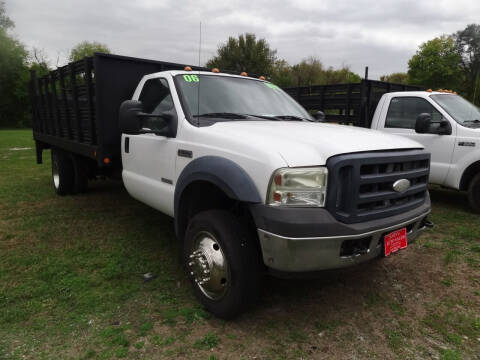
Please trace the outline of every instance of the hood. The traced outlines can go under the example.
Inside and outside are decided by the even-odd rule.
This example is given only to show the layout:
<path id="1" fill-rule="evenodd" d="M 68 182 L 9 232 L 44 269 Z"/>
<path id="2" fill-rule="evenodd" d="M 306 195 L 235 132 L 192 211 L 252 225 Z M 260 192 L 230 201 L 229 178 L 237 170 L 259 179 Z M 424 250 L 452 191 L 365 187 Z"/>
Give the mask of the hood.
<path id="1" fill-rule="evenodd" d="M 342 125 L 307 122 L 289 121 L 229 121 L 227 122 L 218 122 L 203 129 L 216 135 L 215 136 L 233 144 L 242 142 L 259 152 L 269 152 L 274 151 L 279 153 L 289 167 L 303 166 L 324 165 L 329 157 L 340 154 L 369 151 L 423 148 L 420 144 L 407 138 L 384 133 L 374 130 Z"/>

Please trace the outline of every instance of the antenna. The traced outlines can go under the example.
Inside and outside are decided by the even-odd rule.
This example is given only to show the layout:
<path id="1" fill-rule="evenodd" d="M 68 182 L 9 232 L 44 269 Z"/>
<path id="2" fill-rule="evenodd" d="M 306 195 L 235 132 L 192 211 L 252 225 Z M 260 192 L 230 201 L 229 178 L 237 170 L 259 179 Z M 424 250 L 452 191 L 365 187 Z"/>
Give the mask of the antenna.
<path id="1" fill-rule="evenodd" d="M 199 29 L 199 46 L 198 63 L 199 68 L 201 65 L 201 49 L 202 33 L 202 23 L 200 20 Z"/>
<path id="2" fill-rule="evenodd" d="M 201 52 L 202 32 L 202 23 L 200 20 L 199 29 L 199 46 L 198 61 L 198 65 L 200 69 L 201 63 Z M 198 82 L 197 96 L 197 126 L 199 126 L 199 117 L 198 115 L 200 115 L 200 91 L 201 81 Z"/>
<path id="3" fill-rule="evenodd" d="M 476 78 L 474 91 L 472 101 L 473 104 L 475 105 L 476 94 L 479 82 L 479 78 L 480 74 L 477 74 L 477 78 Z"/>

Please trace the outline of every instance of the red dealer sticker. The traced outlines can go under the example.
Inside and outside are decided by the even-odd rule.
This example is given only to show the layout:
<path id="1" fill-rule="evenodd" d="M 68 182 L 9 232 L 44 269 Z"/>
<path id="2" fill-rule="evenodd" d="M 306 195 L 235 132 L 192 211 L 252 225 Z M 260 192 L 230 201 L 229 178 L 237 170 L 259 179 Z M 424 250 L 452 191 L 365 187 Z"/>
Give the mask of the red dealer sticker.
<path id="1" fill-rule="evenodd" d="M 402 228 L 384 236 L 384 241 L 385 257 L 399 250 L 407 247 L 407 233 L 406 228 Z"/>

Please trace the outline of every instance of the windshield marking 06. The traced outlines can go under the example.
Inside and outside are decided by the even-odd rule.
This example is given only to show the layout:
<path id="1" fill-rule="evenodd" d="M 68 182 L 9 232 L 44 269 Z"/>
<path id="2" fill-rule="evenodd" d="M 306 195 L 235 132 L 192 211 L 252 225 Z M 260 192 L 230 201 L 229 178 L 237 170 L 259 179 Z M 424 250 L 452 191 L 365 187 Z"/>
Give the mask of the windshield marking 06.
<path id="1" fill-rule="evenodd" d="M 197 75 L 183 75 L 183 79 L 187 82 L 199 82 L 199 79 Z"/>

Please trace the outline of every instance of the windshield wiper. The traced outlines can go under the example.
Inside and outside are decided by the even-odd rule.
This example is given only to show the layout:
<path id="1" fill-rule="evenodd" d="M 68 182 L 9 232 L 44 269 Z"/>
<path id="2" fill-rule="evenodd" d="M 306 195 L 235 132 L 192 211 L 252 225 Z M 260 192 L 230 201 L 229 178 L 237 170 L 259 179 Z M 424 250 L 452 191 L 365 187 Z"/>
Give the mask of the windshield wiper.
<path id="1" fill-rule="evenodd" d="M 261 115 L 245 114 L 245 115 L 253 117 L 261 118 L 269 120 L 282 121 L 282 120 L 293 121 L 313 121 L 308 119 L 301 117 L 293 115 Z"/>
<path id="2" fill-rule="evenodd" d="M 271 115 L 260 115 L 248 114 L 244 114 L 247 116 L 259 118 L 264 119 L 277 121 L 281 121 L 281 119 L 275 116 Z"/>
<path id="3" fill-rule="evenodd" d="M 247 116 L 242 114 L 225 112 L 211 112 L 213 113 L 208 113 L 197 115 L 193 115 L 193 117 L 203 117 L 216 118 L 235 119 L 243 119 L 247 118 Z"/>
<path id="4" fill-rule="evenodd" d="M 313 121 L 308 119 L 293 115 L 267 115 L 245 114 L 236 113 L 222 112 L 211 112 L 213 113 L 208 113 L 197 115 L 193 115 L 193 117 L 217 118 L 232 119 L 247 119 L 248 117 L 252 117 L 270 120 L 279 121 L 285 120 L 290 121 Z"/>
<path id="5" fill-rule="evenodd" d="M 293 115 L 275 115 L 275 117 L 282 120 L 299 121 L 307 121 L 312 122 L 313 120 L 297 116 Z"/>

